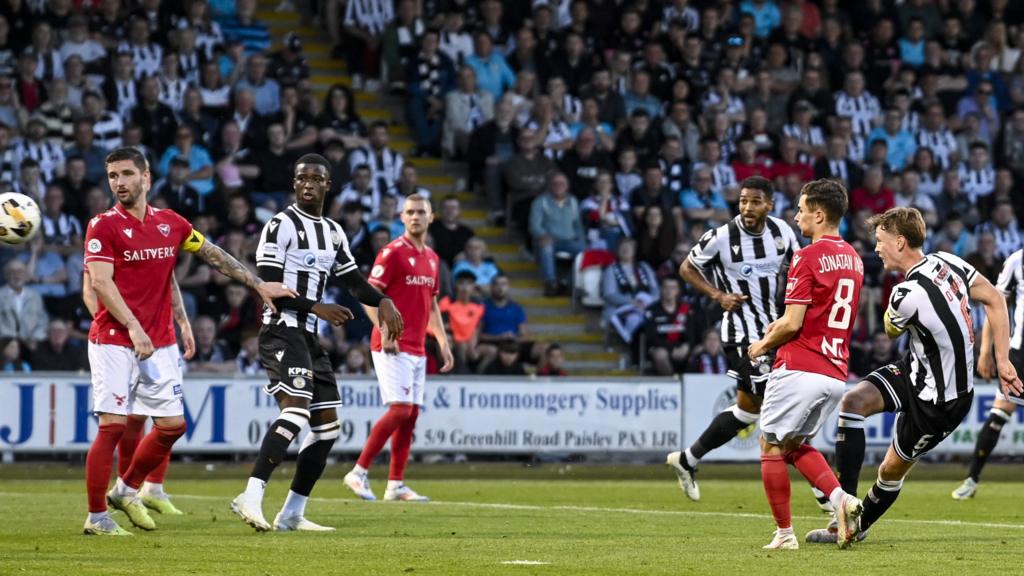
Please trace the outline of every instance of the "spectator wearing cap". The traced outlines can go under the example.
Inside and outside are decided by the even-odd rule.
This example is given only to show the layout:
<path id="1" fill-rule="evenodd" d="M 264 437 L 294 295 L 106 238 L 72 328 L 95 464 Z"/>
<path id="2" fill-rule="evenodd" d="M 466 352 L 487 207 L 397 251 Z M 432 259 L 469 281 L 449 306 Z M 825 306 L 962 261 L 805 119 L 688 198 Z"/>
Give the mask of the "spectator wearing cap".
<path id="1" fill-rule="evenodd" d="M 470 135 L 494 117 L 494 98 L 491 93 L 481 90 L 478 85 L 475 70 L 467 65 L 458 70 L 457 88 L 446 93 L 444 100 L 444 116 L 441 145 L 443 152 L 449 157 L 458 158 L 469 154 L 468 146 Z"/>
<path id="2" fill-rule="evenodd" d="M 283 48 L 272 55 L 269 66 L 269 75 L 273 78 L 283 87 L 296 85 L 301 81 L 309 78 L 310 74 L 309 64 L 303 54 L 303 43 L 297 32 L 289 32 L 284 39 Z"/>
<path id="3" fill-rule="evenodd" d="M 47 325 L 49 318 L 41 295 L 27 285 L 30 278 L 26 264 L 20 260 L 16 259 L 7 262 L 4 268 L 4 286 L 0 287 L 0 337 L 18 338 L 23 340 L 30 349 L 34 349 L 36 344 L 46 337 Z"/>
<path id="4" fill-rule="evenodd" d="M 88 365 L 83 348 L 74 340 L 70 339 L 70 329 L 67 322 L 62 319 L 52 319 L 49 323 L 46 337 L 31 354 L 31 364 L 34 370 L 41 371 L 71 371 L 75 372 L 88 369 Z"/>
<path id="5" fill-rule="evenodd" d="M 199 192 L 189 181 L 190 168 L 189 161 L 184 156 L 176 155 L 171 159 L 163 178 L 156 183 L 151 192 L 151 202 L 155 204 L 160 203 L 179 214 L 187 220 L 192 221 L 197 217 L 202 206 Z"/>
<path id="6" fill-rule="evenodd" d="M 478 340 L 478 330 L 486 307 L 473 299 L 479 287 L 476 283 L 477 278 L 471 270 L 463 269 L 454 273 L 455 297 L 444 296 L 439 302 L 439 309 L 446 317 L 448 325 L 452 333 L 454 355 L 456 362 L 456 373 L 469 373 L 469 366 L 477 360 L 476 351 Z"/>
<path id="7" fill-rule="evenodd" d="M 457 258 L 452 270 L 452 277 L 457 277 L 460 272 L 467 271 L 471 272 L 475 278 L 476 290 L 479 296 L 485 296 L 484 291 L 489 289 L 492 279 L 502 272 L 487 252 L 486 242 L 477 237 L 473 237 L 467 240 L 464 251 L 461 258 Z"/>
<path id="8" fill-rule="evenodd" d="M 158 174 L 167 175 L 171 160 L 179 157 L 186 159 L 189 169 L 188 181 L 202 197 L 209 194 L 214 190 L 213 176 L 214 172 L 214 164 L 208 151 L 200 145 L 194 143 L 194 134 L 189 126 L 182 126 L 176 129 L 174 144 L 168 147 L 161 157 L 157 170 Z"/>
<path id="9" fill-rule="evenodd" d="M 455 86 L 455 69 L 451 60 L 443 53 L 438 50 L 438 32 L 432 29 L 423 33 L 420 50 L 406 59 L 406 70 L 404 74 L 409 96 L 407 100 L 406 113 L 417 140 L 416 155 L 441 156 L 442 140 L 442 128 L 445 122 L 446 98 Z M 474 119 L 480 124 L 482 119 L 478 116 Z M 462 123 L 463 128 L 470 123 Z"/>
<path id="10" fill-rule="evenodd" d="M 225 38 L 226 42 L 241 41 L 245 48 L 245 52 L 250 55 L 259 52 L 265 52 L 270 47 L 271 39 L 267 25 L 254 17 L 256 5 L 256 0 L 235 0 L 235 15 L 218 19 Z"/>
<path id="11" fill-rule="evenodd" d="M 40 115 L 34 115 L 29 120 L 24 139 L 14 146 L 14 152 L 13 157 L 15 165 L 19 167 L 25 160 L 30 158 L 36 162 L 40 170 L 43 180 L 47 182 L 64 175 L 65 163 L 65 157 L 62 147 L 47 139 L 47 128 L 44 118 Z"/>
<path id="12" fill-rule="evenodd" d="M 480 31 L 475 34 L 474 43 L 474 53 L 466 59 L 466 65 L 473 69 L 476 74 L 477 85 L 484 91 L 489 92 L 493 99 L 498 100 L 515 82 L 515 75 L 502 55 L 493 49 L 493 42 L 489 34 L 485 31 Z"/>
<path id="13" fill-rule="evenodd" d="M 911 133 L 901 128 L 901 116 L 899 110 L 889 110 L 885 112 L 883 125 L 874 129 L 868 137 L 869 143 L 879 139 L 886 141 L 888 150 L 886 161 L 893 170 L 901 171 L 916 151 L 917 143 Z"/>
<path id="14" fill-rule="evenodd" d="M 529 220 L 529 231 L 538 262 L 545 282 L 545 295 L 552 296 L 561 291 L 556 272 L 555 261 L 557 252 L 565 253 L 573 257 L 585 248 L 585 238 L 578 201 L 570 194 L 568 178 L 564 174 L 556 172 L 549 177 L 548 192 L 535 198 L 531 205 Z"/>

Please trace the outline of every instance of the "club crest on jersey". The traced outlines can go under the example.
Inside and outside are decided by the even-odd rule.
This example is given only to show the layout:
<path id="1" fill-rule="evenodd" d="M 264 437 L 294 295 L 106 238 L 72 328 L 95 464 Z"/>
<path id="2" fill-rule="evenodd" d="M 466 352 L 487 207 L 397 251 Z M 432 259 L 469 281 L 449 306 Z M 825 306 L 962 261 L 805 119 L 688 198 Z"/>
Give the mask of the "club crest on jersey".
<path id="1" fill-rule="evenodd" d="M 336 230 L 332 229 L 330 233 L 332 243 L 336 245 L 341 243 L 340 235 L 339 234 Z"/>
<path id="2" fill-rule="evenodd" d="M 90 239 L 87 245 L 87 248 L 90 253 L 98 253 L 102 250 L 102 245 L 100 240 L 96 238 L 92 238 L 94 239 Z"/>
<path id="3" fill-rule="evenodd" d="M 305 382 L 304 378 L 300 377 L 295 377 L 293 380 L 293 387 L 300 390 L 304 388 L 305 386 Z"/>
<path id="4" fill-rule="evenodd" d="M 157 226 L 158 231 L 165 237 L 169 236 L 169 234 L 171 230 L 170 226 L 168 224 L 162 223 Z"/>
<path id="5" fill-rule="evenodd" d="M 117 406 L 120 407 L 124 405 L 126 399 L 126 395 L 119 395 L 115 393 L 111 393 Z"/>
<path id="6" fill-rule="evenodd" d="M 782 237 L 776 237 L 775 240 L 776 249 L 780 251 L 783 250 L 785 245 L 783 240 Z"/>
<path id="7" fill-rule="evenodd" d="M 133 229 L 131 228 L 127 228 L 123 230 L 124 233 L 130 240 L 133 236 Z"/>

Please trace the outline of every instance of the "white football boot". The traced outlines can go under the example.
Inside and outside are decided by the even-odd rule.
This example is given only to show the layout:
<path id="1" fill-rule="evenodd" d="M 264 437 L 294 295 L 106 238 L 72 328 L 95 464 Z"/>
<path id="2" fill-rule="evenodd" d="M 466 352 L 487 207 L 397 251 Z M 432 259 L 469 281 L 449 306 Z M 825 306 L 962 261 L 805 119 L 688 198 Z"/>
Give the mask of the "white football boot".
<path id="1" fill-rule="evenodd" d="M 332 532 L 336 530 L 334 527 L 322 526 L 308 520 L 303 516 L 298 516 L 282 517 L 279 512 L 274 521 L 274 529 L 279 532 L 294 531 L 323 532 Z"/>
<path id="2" fill-rule="evenodd" d="M 266 520 L 262 512 L 261 503 L 251 501 L 244 492 L 233 499 L 230 505 L 232 511 L 242 519 L 242 521 L 259 532 L 271 531 L 272 527 Z"/>
<path id="3" fill-rule="evenodd" d="M 673 469 L 677 476 L 679 485 L 684 494 L 693 501 L 700 501 L 700 490 L 695 478 L 696 468 L 691 469 L 687 466 L 685 457 L 682 452 L 676 451 L 667 455 L 666 464 Z"/>
<path id="4" fill-rule="evenodd" d="M 349 471 L 343 479 L 344 486 L 346 486 L 361 499 L 369 501 L 375 501 L 376 497 L 371 490 L 367 473 L 358 473 L 354 471 Z"/>
<path id="5" fill-rule="evenodd" d="M 394 488 L 390 488 L 386 490 L 383 499 L 386 501 L 398 501 L 421 502 L 425 502 L 430 501 L 428 497 L 420 495 L 407 486 L 403 484 Z"/>
<path id="6" fill-rule="evenodd" d="M 856 537 L 860 531 L 859 520 L 863 512 L 863 503 L 857 498 L 848 494 L 844 494 L 841 505 L 836 513 L 837 527 L 837 545 L 841 548 L 847 548 L 854 542 Z"/>
<path id="7" fill-rule="evenodd" d="M 770 550 L 795 550 L 799 549 L 799 544 L 794 534 L 790 533 L 791 534 L 782 535 L 778 530 L 774 533 L 773 540 L 767 545 L 763 546 L 763 549 Z"/>
<path id="8" fill-rule="evenodd" d="M 966 478 L 961 485 L 952 492 L 952 498 L 961 501 L 974 497 L 978 486 L 978 483 L 971 478 Z"/>

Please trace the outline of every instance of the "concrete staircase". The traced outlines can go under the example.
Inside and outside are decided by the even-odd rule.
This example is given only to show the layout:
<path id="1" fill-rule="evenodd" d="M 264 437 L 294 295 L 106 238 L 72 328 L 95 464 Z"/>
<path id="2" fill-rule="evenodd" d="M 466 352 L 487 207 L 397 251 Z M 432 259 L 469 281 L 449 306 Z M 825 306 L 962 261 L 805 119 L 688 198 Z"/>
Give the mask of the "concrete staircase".
<path id="1" fill-rule="evenodd" d="M 636 374 L 631 370 L 620 370 L 620 352 L 607 348 L 606 333 L 599 326 L 598 317 L 591 313 L 573 313 L 569 297 L 543 297 L 543 283 L 535 262 L 523 253 L 519 239 L 507 237 L 505 229 L 486 225 L 487 208 L 475 194 L 464 192 L 458 194 L 463 206 L 463 221 L 486 241 L 490 252 L 499 266 L 509 275 L 512 286 L 512 295 L 527 311 L 529 335 L 532 339 L 559 343 L 565 352 L 567 369 L 572 375 L 621 375 Z M 256 17 L 268 24 L 274 41 L 273 51 L 278 49 L 285 35 L 293 30 L 303 38 L 304 54 L 310 64 L 312 85 L 320 99 L 334 83 L 350 85 L 351 78 L 347 75 L 345 61 L 330 57 L 330 42 L 316 27 L 303 25 L 298 12 L 276 12 L 277 0 L 259 0 Z M 404 116 L 402 99 L 380 91 L 372 93 L 360 90 L 355 93 L 359 114 L 366 121 L 381 119 L 391 123 L 392 146 L 408 156 L 414 145 Z M 415 158 L 414 162 L 419 170 L 421 184 L 431 190 L 436 197 L 442 197 L 454 190 L 457 177 L 465 172 L 465 166 L 432 158 Z"/>

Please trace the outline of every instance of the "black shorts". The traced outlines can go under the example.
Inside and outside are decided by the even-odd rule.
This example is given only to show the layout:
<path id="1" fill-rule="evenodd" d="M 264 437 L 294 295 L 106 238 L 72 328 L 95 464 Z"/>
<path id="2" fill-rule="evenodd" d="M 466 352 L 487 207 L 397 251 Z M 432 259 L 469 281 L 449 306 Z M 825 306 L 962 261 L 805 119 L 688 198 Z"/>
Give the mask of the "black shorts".
<path id="1" fill-rule="evenodd" d="M 936 404 L 920 400 L 916 394 L 910 378 L 909 362 L 903 359 L 877 369 L 865 378 L 879 390 L 884 400 L 884 411 L 896 413 L 892 444 L 898 456 L 905 461 L 913 462 L 936 446 L 958 427 L 971 408 L 973 400 L 973 390 L 968 394 L 942 404 Z"/>
<path id="2" fill-rule="evenodd" d="M 744 347 L 731 345 L 725 345 L 724 350 L 728 363 L 728 375 L 737 381 L 737 389 L 757 398 L 763 398 L 769 372 L 756 374 Z"/>
<path id="3" fill-rule="evenodd" d="M 260 358 L 268 374 L 269 382 L 264 388 L 265 392 L 272 395 L 279 391 L 290 396 L 309 400 L 311 411 L 333 408 L 341 405 L 339 392 L 329 356 L 321 346 L 317 336 L 303 329 L 274 325 L 264 325 L 259 332 L 259 350 Z"/>

